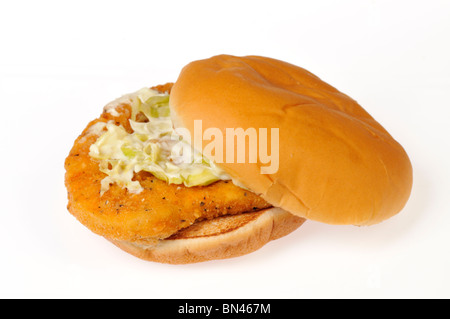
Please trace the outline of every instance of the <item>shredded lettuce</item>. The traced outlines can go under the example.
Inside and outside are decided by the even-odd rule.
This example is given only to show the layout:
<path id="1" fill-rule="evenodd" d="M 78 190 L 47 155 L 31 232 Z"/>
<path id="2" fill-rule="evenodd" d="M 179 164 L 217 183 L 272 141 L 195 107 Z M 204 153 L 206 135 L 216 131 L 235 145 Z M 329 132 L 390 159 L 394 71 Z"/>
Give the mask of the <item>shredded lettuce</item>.
<path id="1" fill-rule="evenodd" d="M 230 177 L 192 148 L 189 143 L 174 131 L 172 122 L 170 118 L 169 95 L 145 88 L 131 95 L 131 103 L 132 115 L 129 121 L 133 132 L 129 133 L 121 126 L 110 123 L 106 123 L 106 130 L 90 148 L 90 156 L 100 161 L 100 170 L 107 175 L 101 182 L 101 196 L 105 193 L 113 182 L 133 193 L 140 193 L 143 189 L 139 182 L 132 180 L 135 173 L 142 171 L 150 172 L 157 178 L 169 183 L 182 184 L 188 187 L 206 185 L 221 179 L 230 179 Z M 140 121 L 136 121 L 139 113 L 145 116 L 144 123 L 141 115 Z"/>

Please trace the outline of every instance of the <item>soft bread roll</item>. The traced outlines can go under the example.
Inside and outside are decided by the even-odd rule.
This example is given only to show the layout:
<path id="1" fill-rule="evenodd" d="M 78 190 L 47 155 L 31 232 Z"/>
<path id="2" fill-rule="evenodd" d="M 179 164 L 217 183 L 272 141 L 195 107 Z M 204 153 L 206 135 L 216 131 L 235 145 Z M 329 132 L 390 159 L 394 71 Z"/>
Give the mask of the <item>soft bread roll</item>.
<path id="1" fill-rule="evenodd" d="M 210 260 L 236 257 L 250 253 L 260 248 L 270 241 L 287 235 L 302 225 L 305 220 L 289 213 L 279 208 L 271 208 L 260 211 L 244 213 L 245 214 L 223 216 L 214 219 L 201 221 L 175 234 L 169 238 L 161 241 L 156 245 L 145 245 L 132 242 L 113 240 L 109 240 L 123 250 L 139 258 L 150 261 L 173 264 L 183 264 L 201 262 Z"/>
<path id="2" fill-rule="evenodd" d="M 399 143 L 355 101 L 304 69 L 288 63 L 269 58 L 256 56 L 238 57 L 227 55 L 221 55 L 207 59 L 193 62 L 184 67 L 171 92 L 170 107 L 175 127 L 187 128 L 194 136 L 194 120 L 202 120 L 203 133 L 207 128 L 219 128 L 225 137 L 227 128 L 279 128 L 279 170 L 272 174 L 261 174 L 260 169 L 265 163 L 217 163 L 240 184 L 258 194 L 271 204 L 305 218 L 331 224 L 371 225 L 380 222 L 398 213 L 404 206 L 410 194 L 412 183 L 412 167 L 407 154 Z"/>

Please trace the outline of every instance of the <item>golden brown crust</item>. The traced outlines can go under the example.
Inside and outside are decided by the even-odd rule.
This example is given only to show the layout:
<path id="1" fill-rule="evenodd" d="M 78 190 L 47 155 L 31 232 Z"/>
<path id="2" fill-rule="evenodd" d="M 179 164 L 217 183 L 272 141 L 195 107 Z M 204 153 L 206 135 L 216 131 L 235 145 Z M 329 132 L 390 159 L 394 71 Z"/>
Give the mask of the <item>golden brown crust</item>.
<path id="1" fill-rule="evenodd" d="M 207 186 L 187 188 L 183 185 L 168 184 L 154 177 L 149 173 L 143 172 L 135 175 L 135 179 L 139 180 L 144 190 L 139 194 L 131 194 L 127 190 L 116 185 L 111 185 L 110 190 L 100 196 L 101 181 L 106 175 L 99 170 L 99 163 L 89 156 L 89 148 L 97 139 L 101 131 L 93 130 L 92 127 L 98 123 L 112 121 L 123 126 L 130 132 L 129 119 L 131 115 L 130 106 L 123 104 L 116 108 L 117 117 L 105 111 L 99 118 L 91 122 L 77 139 L 65 162 L 66 173 L 65 182 L 68 192 L 68 209 L 80 222 L 97 234 L 113 239 L 146 242 L 168 237 L 182 228 L 189 226 L 199 219 L 211 218 L 227 214 L 236 214 L 271 206 L 261 198 L 249 191 L 242 189 L 227 181 L 220 181 Z M 170 91 L 171 84 L 155 87 L 162 91 Z"/>
<path id="2" fill-rule="evenodd" d="M 246 212 L 241 214 L 233 215 L 226 215 L 217 217 L 213 219 L 205 220 L 198 221 L 192 225 L 186 228 L 179 230 L 178 232 L 167 238 L 167 240 L 174 240 L 195 238 L 215 236 L 229 232 L 233 231 L 255 220 L 263 214 L 266 211 L 264 210 L 253 212 Z"/>
<path id="3" fill-rule="evenodd" d="M 191 63 L 184 68 L 172 90 L 170 105 L 175 127 L 187 127 L 193 135 L 194 120 L 202 119 L 203 132 L 209 128 L 219 128 L 225 137 L 225 128 L 279 128 L 279 170 L 274 174 L 262 175 L 260 169 L 263 163 L 226 163 L 218 165 L 246 187 L 259 194 L 274 206 L 279 207 L 305 218 L 332 224 L 368 225 L 380 222 L 396 214 L 402 209 L 410 195 L 412 183 L 412 168 L 407 154 L 398 142 L 356 102 L 304 69 L 282 61 L 257 56 L 239 57 L 223 55 Z"/>
<path id="4" fill-rule="evenodd" d="M 173 264 L 183 264 L 201 262 L 217 259 L 222 259 L 235 257 L 250 253 L 260 248 L 270 241 L 280 238 L 292 232 L 303 224 L 304 219 L 277 208 L 271 208 L 262 211 L 230 216 L 221 217 L 211 220 L 197 223 L 169 239 L 162 240 L 156 245 L 145 245 L 122 241 L 110 240 L 117 246 L 123 250 L 139 258 L 150 261 Z"/>

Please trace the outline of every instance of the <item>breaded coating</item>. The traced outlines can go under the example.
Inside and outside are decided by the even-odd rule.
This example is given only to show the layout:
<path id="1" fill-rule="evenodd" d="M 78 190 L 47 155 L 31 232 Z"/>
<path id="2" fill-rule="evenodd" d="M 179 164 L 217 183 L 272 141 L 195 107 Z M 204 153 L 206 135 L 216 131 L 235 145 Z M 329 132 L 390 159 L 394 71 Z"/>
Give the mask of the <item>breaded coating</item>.
<path id="1" fill-rule="evenodd" d="M 117 125 L 122 125 L 128 132 L 132 132 L 129 122 L 131 115 L 131 108 L 124 104 L 116 108 L 115 116 L 105 111 L 100 118 L 90 122 L 82 134 L 78 137 L 65 162 L 66 175 L 65 182 L 68 192 L 68 209 L 78 220 L 92 231 L 109 239 L 150 243 L 168 237 L 200 220 L 262 209 L 272 206 L 259 196 L 235 185 L 230 181 L 218 181 L 207 186 L 187 187 L 183 185 L 171 184 L 161 180 L 146 172 L 135 174 L 134 180 L 139 181 L 144 190 L 138 194 L 134 194 L 116 184 L 112 184 L 107 192 L 100 196 L 101 182 L 107 175 L 99 170 L 99 161 L 89 156 L 89 149 L 103 131 L 103 125 L 98 123 L 112 121 Z M 154 88 L 162 92 L 170 90 L 171 84 Z"/>

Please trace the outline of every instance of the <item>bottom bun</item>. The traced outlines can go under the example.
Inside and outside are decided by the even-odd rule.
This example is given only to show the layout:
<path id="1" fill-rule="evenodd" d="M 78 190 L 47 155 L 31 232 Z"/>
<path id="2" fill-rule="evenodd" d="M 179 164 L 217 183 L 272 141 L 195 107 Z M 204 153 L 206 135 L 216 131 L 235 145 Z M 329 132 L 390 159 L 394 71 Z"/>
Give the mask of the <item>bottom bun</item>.
<path id="1" fill-rule="evenodd" d="M 302 225 L 305 220 L 279 208 L 271 208 L 263 210 L 236 215 L 224 216 L 209 220 L 200 221 L 189 227 L 180 231 L 168 238 L 160 241 L 155 245 L 144 245 L 125 241 L 109 240 L 123 250 L 139 258 L 150 261 L 173 264 L 182 264 L 202 262 L 210 260 L 230 258 L 248 254 L 260 248 L 270 241 L 287 235 Z"/>

